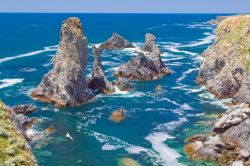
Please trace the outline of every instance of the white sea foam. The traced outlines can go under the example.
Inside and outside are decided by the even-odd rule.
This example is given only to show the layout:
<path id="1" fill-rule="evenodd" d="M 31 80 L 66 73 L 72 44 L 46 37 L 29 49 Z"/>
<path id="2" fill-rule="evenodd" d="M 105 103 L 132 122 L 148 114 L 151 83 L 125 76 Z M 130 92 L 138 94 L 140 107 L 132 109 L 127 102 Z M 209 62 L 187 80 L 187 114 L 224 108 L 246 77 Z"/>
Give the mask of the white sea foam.
<path id="1" fill-rule="evenodd" d="M 111 145 L 107 143 L 108 144 L 104 144 L 102 147 L 102 150 L 106 151 L 115 150 L 117 149 L 117 147 L 113 145 Z"/>
<path id="2" fill-rule="evenodd" d="M 177 83 L 178 83 L 186 78 L 188 74 L 193 73 L 191 72 L 196 71 L 200 69 L 198 68 L 193 68 L 189 69 L 181 74 L 183 75 L 177 79 Z"/>
<path id="3" fill-rule="evenodd" d="M 56 51 L 56 49 L 57 51 L 56 46 L 47 46 L 49 47 L 44 47 L 44 48 L 43 50 L 39 50 L 27 53 L 14 56 L 8 57 L 7 57 L 0 59 L 0 63 L 6 62 L 9 61 L 16 59 L 18 59 L 22 58 L 36 55 L 40 54 L 44 52 Z"/>
<path id="4" fill-rule="evenodd" d="M 191 106 L 186 103 L 184 103 L 181 107 L 181 109 L 186 110 L 194 110 Z"/>
<path id="5" fill-rule="evenodd" d="M 38 70 L 35 68 L 23 68 L 19 70 L 22 72 L 33 72 Z"/>
<path id="6" fill-rule="evenodd" d="M 23 82 L 24 79 L 20 78 L 22 79 L 18 78 L 13 78 L 15 79 L 4 79 L 0 80 L 1 85 L 0 83 L 0 89 L 12 86 L 19 83 Z"/>
<path id="7" fill-rule="evenodd" d="M 194 29 L 201 29 L 212 30 L 213 28 L 214 27 L 206 22 L 197 23 L 199 22 L 194 22 L 191 24 L 187 25 L 187 28 Z"/>
<path id="8" fill-rule="evenodd" d="M 187 54 L 193 56 L 197 55 L 197 53 L 190 52 L 190 51 L 181 50 L 177 49 L 180 47 L 180 44 L 176 43 L 175 45 L 168 45 L 164 46 L 164 48 L 172 52 L 178 53 L 182 53 Z"/>
<path id="9" fill-rule="evenodd" d="M 206 32 L 206 33 L 203 34 L 207 36 L 203 38 L 202 38 L 197 41 L 192 42 L 189 44 L 181 46 L 182 47 L 194 47 L 202 45 L 209 44 L 214 40 L 215 36 L 214 34 Z"/>
<path id="10" fill-rule="evenodd" d="M 168 147 L 164 142 L 168 140 L 168 139 L 172 139 L 176 138 L 166 133 L 160 132 L 154 132 L 152 133 L 146 137 L 144 138 L 147 140 L 152 144 L 152 148 L 159 154 L 163 163 L 161 164 L 168 166 L 166 165 L 180 166 L 183 165 L 179 163 L 177 159 L 181 157 L 181 155 L 175 150 Z"/>
<path id="11" fill-rule="evenodd" d="M 162 131 L 166 131 L 170 132 L 168 131 L 173 131 L 178 127 L 182 125 L 184 123 L 188 122 L 187 118 L 183 117 L 179 117 L 181 118 L 178 118 L 178 120 L 165 123 L 161 124 L 160 124 L 153 130 L 164 132 Z"/>

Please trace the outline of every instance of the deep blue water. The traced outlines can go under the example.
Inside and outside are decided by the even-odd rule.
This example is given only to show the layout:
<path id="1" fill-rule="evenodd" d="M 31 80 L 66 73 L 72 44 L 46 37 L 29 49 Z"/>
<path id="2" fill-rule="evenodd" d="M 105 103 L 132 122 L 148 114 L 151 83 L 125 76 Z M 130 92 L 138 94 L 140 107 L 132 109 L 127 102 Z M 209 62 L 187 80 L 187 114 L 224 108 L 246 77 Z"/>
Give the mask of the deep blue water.
<path id="1" fill-rule="evenodd" d="M 102 166 L 119 165 L 120 158 L 129 157 L 146 166 L 157 165 L 209 165 L 205 163 L 189 161 L 183 150 L 183 146 L 187 137 L 196 133 L 203 133 L 211 129 L 205 122 L 214 118 L 213 114 L 217 114 L 223 111 L 222 102 L 213 98 L 202 86 L 196 84 L 195 80 L 201 60 L 200 53 L 212 43 L 214 38 L 213 32 L 215 27 L 206 23 L 217 16 L 216 14 L 202 14 L 198 15 L 192 14 L 0 14 L 0 98 L 10 106 L 18 104 L 33 104 L 39 109 L 30 115 L 44 120 L 36 125 L 32 131 L 37 132 L 42 131 L 50 125 L 56 127 L 56 132 L 40 141 L 30 141 L 32 148 L 41 166 L 76 166 L 80 165 L 89 166 Z M 52 68 L 51 59 L 56 52 L 58 42 L 61 22 L 71 16 L 80 17 L 84 27 L 84 32 L 88 39 L 91 53 L 91 45 L 105 41 L 113 32 L 117 32 L 140 48 L 143 44 L 145 33 L 150 32 L 154 34 L 163 53 L 162 58 L 167 67 L 171 68 L 174 72 L 173 74 L 158 80 L 145 82 L 133 82 L 133 92 L 98 96 L 94 101 L 76 108 L 55 109 L 52 105 L 35 101 L 30 98 L 30 91 L 39 84 L 43 76 Z M 106 71 L 107 78 L 111 81 L 115 78 L 111 75 L 119 65 L 136 56 L 133 50 L 120 50 L 118 51 L 104 51 L 101 58 Z M 126 109 L 128 115 L 122 123 L 115 123 L 109 120 L 110 112 L 121 108 Z M 91 75 L 93 58 L 90 53 L 89 63 L 86 74 Z M 158 93 L 154 90 L 157 85 L 163 86 L 163 91 Z M 73 141 L 65 137 L 67 131 L 73 137 Z"/>

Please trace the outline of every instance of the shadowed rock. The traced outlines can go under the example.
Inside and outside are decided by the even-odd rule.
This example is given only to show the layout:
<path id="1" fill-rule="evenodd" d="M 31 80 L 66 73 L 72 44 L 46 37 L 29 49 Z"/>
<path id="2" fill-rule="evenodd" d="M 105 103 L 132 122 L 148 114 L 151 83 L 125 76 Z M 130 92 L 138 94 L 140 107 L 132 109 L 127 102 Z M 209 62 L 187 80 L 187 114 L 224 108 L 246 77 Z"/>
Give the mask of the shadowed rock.
<path id="1" fill-rule="evenodd" d="M 69 106 L 73 106 L 81 104 L 86 102 L 93 98 L 92 94 L 88 88 L 85 79 L 86 62 L 88 57 L 87 38 L 84 36 L 81 23 L 78 18 L 69 18 L 63 22 L 61 30 L 61 39 L 58 50 L 52 61 L 53 63 L 53 69 L 49 73 L 44 76 L 40 84 L 32 93 L 32 97 L 38 100 L 49 102 L 54 104 L 59 107 Z"/>
<path id="2" fill-rule="evenodd" d="M 92 50 L 94 57 L 94 65 L 92 71 L 92 76 L 88 81 L 88 87 L 93 90 L 97 90 L 99 93 L 103 93 L 109 91 L 111 88 L 111 83 L 106 79 L 104 70 L 101 62 L 100 55 L 101 53 L 99 49 L 94 46 L 93 46 Z"/>
<path id="3" fill-rule="evenodd" d="M 160 53 L 159 49 L 157 45 L 154 45 L 152 49 L 153 49 L 151 54 L 146 56 L 142 53 L 139 53 L 139 55 L 128 62 L 120 66 L 118 70 L 114 75 L 117 77 L 123 77 L 127 78 L 131 80 L 149 80 L 158 79 L 162 76 L 168 75 L 172 72 L 167 68 L 166 68 L 160 57 Z"/>
<path id="4" fill-rule="evenodd" d="M 12 110 L 13 111 L 17 114 L 26 114 L 24 115 L 31 113 L 35 111 L 37 109 L 33 106 L 29 105 L 17 105 L 13 107 Z"/>
<path id="5" fill-rule="evenodd" d="M 116 86 L 120 89 L 118 90 L 124 91 L 128 91 L 132 89 L 132 85 L 131 87 L 130 82 L 127 78 L 119 77 L 113 82 L 114 86 Z"/>
<path id="6" fill-rule="evenodd" d="M 99 49 L 109 49 L 114 50 L 128 48 L 134 48 L 133 44 L 124 39 L 123 37 L 116 33 L 113 33 L 112 37 L 107 40 L 106 42 L 102 43 L 99 47 Z"/>

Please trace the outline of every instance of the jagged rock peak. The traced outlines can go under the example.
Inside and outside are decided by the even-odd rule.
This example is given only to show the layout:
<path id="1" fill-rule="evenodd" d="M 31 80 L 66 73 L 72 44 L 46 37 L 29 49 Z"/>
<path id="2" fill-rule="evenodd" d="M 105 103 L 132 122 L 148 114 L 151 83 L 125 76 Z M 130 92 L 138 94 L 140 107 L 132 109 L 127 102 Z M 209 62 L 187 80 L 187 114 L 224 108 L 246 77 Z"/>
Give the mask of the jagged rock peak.
<path id="1" fill-rule="evenodd" d="M 111 38 L 110 38 L 105 42 L 102 43 L 99 47 L 99 49 L 109 49 L 114 50 L 128 48 L 134 48 L 133 44 L 129 42 L 129 41 L 125 39 L 121 36 L 115 32 L 114 32 Z"/>
<path id="2" fill-rule="evenodd" d="M 143 48 L 143 52 L 144 51 L 152 53 L 153 49 L 153 47 L 157 44 L 155 42 L 156 38 L 153 34 L 149 33 L 148 32 L 145 36 L 145 44 Z"/>
<path id="3" fill-rule="evenodd" d="M 86 102 L 90 100 L 93 96 L 91 92 L 88 88 L 85 80 L 85 76 L 86 64 L 88 57 L 87 38 L 84 36 L 81 23 L 78 18 L 69 18 L 63 22 L 61 30 L 61 39 L 58 50 L 52 61 L 53 63 L 53 69 L 49 71 L 49 73 L 44 76 L 40 84 L 32 93 L 32 95 L 35 99 L 52 103 L 59 107 L 69 106 L 73 106 L 81 104 Z"/>
<path id="4" fill-rule="evenodd" d="M 94 56 L 94 65 L 92 71 L 92 76 L 88 81 L 88 87 L 93 90 L 96 90 L 100 93 L 108 92 L 109 91 L 111 87 L 111 83 L 109 82 L 105 76 L 105 72 L 102 65 L 100 57 L 101 51 L 97 48 L 94 45 L 92 48 L 92 52 Z"/>

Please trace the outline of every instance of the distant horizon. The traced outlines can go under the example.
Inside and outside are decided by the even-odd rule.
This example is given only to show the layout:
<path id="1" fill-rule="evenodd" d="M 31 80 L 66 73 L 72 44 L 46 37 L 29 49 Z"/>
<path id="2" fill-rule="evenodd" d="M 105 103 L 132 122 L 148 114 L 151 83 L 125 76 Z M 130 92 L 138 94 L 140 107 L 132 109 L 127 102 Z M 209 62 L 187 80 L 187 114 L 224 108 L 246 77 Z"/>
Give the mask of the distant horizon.
<path id="1" fill-rule="evenodd" d="M 1 12 L 0 10 L 0 14 L 229 14 L 227 15 L 231 14 L 236 15 L 240 14 L 238 15 L 250 14 L 250 12 L 248 13 L 225 13 L 227 12 L 223 13 L 197 13 L 199 12 L 195 13 L 188 13 L 182 12 L 184 13 L 178 12 L 180 13 L 175 12 L 177 13 L 172 12 L 166 13 L 168 12 L 164 13 L 145 13 L 147 12 L 138 13 L 126 12 L 128 13 L 124 12 L 122 13 L 116 12 Z"/>
<path id="2" fill-rule="evenodd" d="M 112 0 L 74 0 L 72 3 L 72 0 L 22 0 L 20 3 L 20 0 L 0 0 L 0 13 L 131 13 L 136 14 L 134 13 L 165 14 L 178 14 L 176 13 L 185 14 L 193 14 L 197 13 L 199 14 L 203 14 L 237 13 L 241 13 L 245 14 L 250 12 L 249 8 L 250 4 L 250 1 L 242 0 L 177 0 L 126 0 L 122 1 Z"/>

